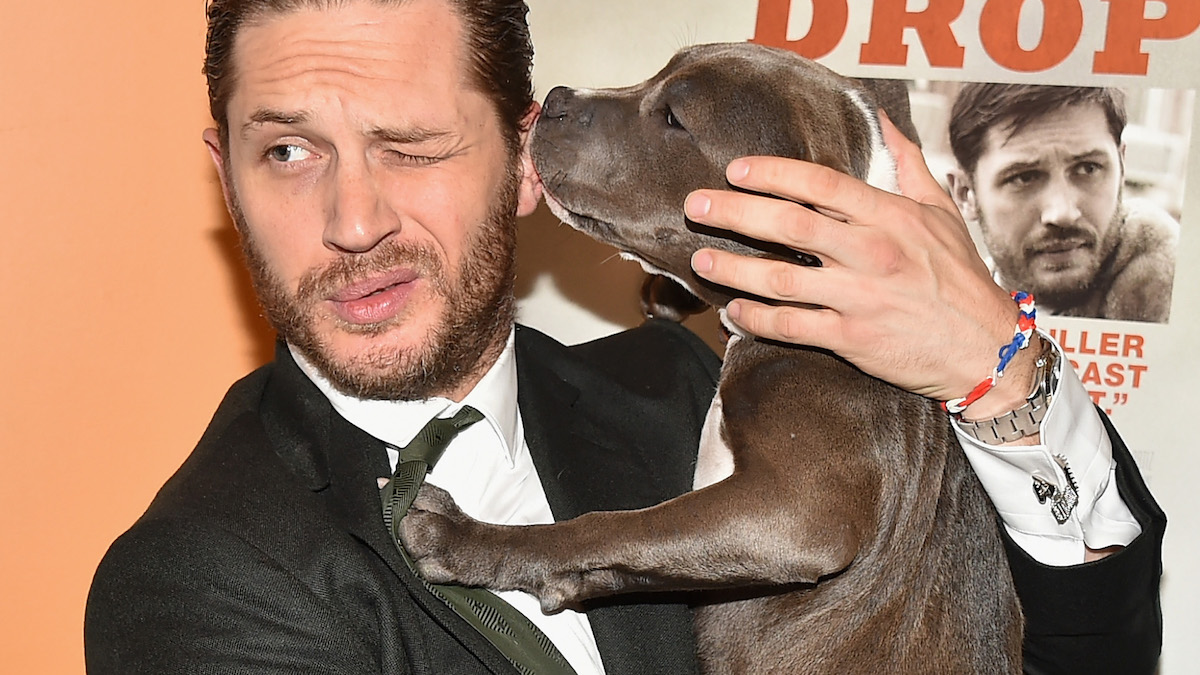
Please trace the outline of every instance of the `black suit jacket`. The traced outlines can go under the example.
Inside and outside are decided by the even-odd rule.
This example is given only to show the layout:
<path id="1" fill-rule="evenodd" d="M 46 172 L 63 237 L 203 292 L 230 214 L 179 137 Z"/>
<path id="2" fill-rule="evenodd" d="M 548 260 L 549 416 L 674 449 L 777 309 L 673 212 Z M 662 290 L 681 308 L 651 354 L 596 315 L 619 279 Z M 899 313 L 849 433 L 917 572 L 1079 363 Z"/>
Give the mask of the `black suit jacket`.
<path id="1" fill-rule="evenodd" d="M 383 444 L 342 420 L 281 347 L 275 361 L 233 385 L 192 455 L 165 485 L 142 518 L 113 544 L 97 571 L 85 615 L 85 647 L 89 673 L 513 673 L 503 657 L 419 584 L 402 564 L 382 524 L 376 479 L 389 473 Z M 719 371 L 717 358 L 687 330 L 666 322 L 651 322 L 641 328 L 569 349 L 530 329 L 518 327 L 516 343 L 520 406 L 529 446 L 556 520 L 590 511 L 637 508 L 661 502 L 690 488 L 698 437 Z M 1150 663 L 1158 649 L 1157 564 L 1161 517 L 1125 454 L 1123 491 L 1148 530 L 1131 549 L 1093 568 L 1104 572 L 1050 570 L 1010 551 L 1030 622 L 1033 654 L 1045 654 L 1047 671 L 1061 658 L 1072 664 L 1095 631 L 1109 631 L 1094 646 L 1104 653 L 1116 642 Z M 689 609 L 669 596 L 642 599 L 642 604 L 610 603 L 587 612 L 609 674 L 690 673 L 696 670 Z M 1129 610 L 1145 618 L 1132 630 L 1121 615 Z M 1076 601 L 1061 612 L 1064 587 Z"/>

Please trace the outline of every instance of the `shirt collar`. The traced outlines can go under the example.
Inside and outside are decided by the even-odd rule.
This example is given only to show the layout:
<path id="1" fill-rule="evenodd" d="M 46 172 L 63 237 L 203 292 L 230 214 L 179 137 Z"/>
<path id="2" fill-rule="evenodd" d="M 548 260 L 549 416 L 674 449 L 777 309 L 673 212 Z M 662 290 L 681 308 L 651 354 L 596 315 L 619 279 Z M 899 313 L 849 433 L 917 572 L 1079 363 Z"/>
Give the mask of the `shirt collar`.
<path id="1" fill-rule="evenodd" d="M 361 399 L 339 391 L 300 353 L 289 344 L 288 349 L 301 370 L 318 388 L 340 415 L 352 424 L 377 439 L 399 448 L 406 446 L 431 418 L 450 417 L 467 404 L 482 412 L 489 425 L 500 440 L 510 467 L 515 461 L 520 430 L 517 400 L 517 378 L 514 341 L 514 332 L 510 332 L 506 345 L 497 360 L 460 403 L 444 397 L 413 401 Z"/>

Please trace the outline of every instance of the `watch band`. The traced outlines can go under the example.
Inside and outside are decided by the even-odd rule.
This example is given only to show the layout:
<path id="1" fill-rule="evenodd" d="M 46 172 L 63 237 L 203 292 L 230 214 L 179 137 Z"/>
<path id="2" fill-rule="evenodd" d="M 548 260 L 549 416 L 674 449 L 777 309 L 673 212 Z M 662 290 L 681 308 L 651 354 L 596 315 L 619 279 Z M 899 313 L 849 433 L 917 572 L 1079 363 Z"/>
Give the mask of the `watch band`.
<path id="1" fill-rule="evenodd" d="M 964 420 L 959 414 L 953 415 L 955 423 L 968 435 L 985 444 L 998 446 L 1039 432 L 1041 423 L 1057 390 L 1057 369 L 1058 354 L 1049 340 L 1042 340 L 1042 351 L 1037 358 L 1036 365 L 1037 369 L 1033 389 L 1025 404 L 1014 410 L 994 418 L 981 420 Z"/>

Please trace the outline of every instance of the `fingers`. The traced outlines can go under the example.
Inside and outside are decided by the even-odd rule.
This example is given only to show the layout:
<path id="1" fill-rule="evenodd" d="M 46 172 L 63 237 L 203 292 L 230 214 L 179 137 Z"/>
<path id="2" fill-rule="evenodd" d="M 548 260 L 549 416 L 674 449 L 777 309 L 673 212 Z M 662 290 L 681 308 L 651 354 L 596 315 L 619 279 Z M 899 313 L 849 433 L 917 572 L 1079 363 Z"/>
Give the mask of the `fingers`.
<path id="1" fill-rule="evenodd" d="M 827 305 L 835 299 L 828 292 L 828 288 L 837 288 L 838 268 L 805 267 L 794 263 L 761 258 L 746 257 L 720 250 L 703 249 L 693 254 L 692 267 L 704 278 L 721 285 L 733 288 L 759 297 L 777 301 Z"/>
<path id="2" fill-rule="evenodd" d="M 730 303 L 726 309 L 728 318 L 748 332 L 760 337 L 777 341 L 829 349 L 839 342 L 836 338 L 839 331 L 839 318 L 836 313 L 829 309 L 773 306 L 745 299 L 739 299 Z"/>
<path id="3" fill-rule="evenodd" d="M 795 250 L 808 252 L 818 256 L 827 264 L 841 261 L 847 248 L 847 240 L 854 234 L 847 229 L 846 224 L 819 213 L 798 202 L 729 191 L 700 190 L 690 194 L 684 204 L 685 214 L 695 222 L 736 232 L 758 240 L 782 244 Z"/>
<path id="4" fill-rule="evenodd" d="M 695 222 L 737 232 L 760 240 L 780 243 L 796 249 L 841 260 L 845 255 L 845 244 L 838 236 L 847 237 L 845 225 L 886 225 L 892 222 L 912 219 L 914 202 L 938 208 L 948 213 L 956 236 L 966 228 L 954 202 L 929 171 L 919 147 L 907 139 L 881 112 L 881 126 L 885 141 L 897 164 L 899 188 L 907 200 L 875 188 L 851 176 L 821 165 L 780 157 L 746 157 L 735 160 L 727 167 L 726 176 L 731 184 L 750 193 L 718 190 L 700 190 L 692 193 L 685 202 L 685 214 Z M 776 196 L 781 199 L 764 198 L 763 194 Z"/>
<path id="5" fill-rule="evenodd" d="M 785 158 L 749 157 L 731 162 L 726 177 L 743 192 L 703 190 L 690 194 L 684 206 L 692 221 L 817 255 L 824 264 L 819 268 L 704 249 L 693 255 L 692 266 L 701 277 L 752 296 L 730 302 L 726 317 L 747 332 L 768 339 L 829 349 L 872 375 L 919 394 L 947 400 L 969 389 L 994 365 L 996 345 L 1011 333 L 1010 302 L 978 255 L 954 203 L 929 172 L 919 148 L 886 120 L 881 123 L 885 141 L 897 162 L 900 196 L 825 167 Z"/>
<path id="6" fill-rule="evenodd" d="M 838 220 L 859 220 L 852 216 L 872 213 L 879 191 L 853 177 L 822 165 L 781 157 L 760 156 L 739 158 L 730 163 L 726 171 L 726 177 L 732 185 L 747 191 L 772 195 L 795 203 L 809 205 Z M 699 191 L 715 201 L 736 196 L 748 197 L 752 196 L 724 191 Z"/>

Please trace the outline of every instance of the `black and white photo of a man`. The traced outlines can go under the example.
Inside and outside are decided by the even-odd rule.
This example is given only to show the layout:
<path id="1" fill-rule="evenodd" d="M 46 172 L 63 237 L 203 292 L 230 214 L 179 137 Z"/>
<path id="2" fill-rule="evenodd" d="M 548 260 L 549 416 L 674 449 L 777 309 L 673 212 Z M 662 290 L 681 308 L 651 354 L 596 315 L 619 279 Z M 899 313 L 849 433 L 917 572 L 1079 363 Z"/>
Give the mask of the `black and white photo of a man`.
<path id="1" fill-rule="evenodd" d="M 949 189 L 965 217 L 979 225 L 997 280 L 1006 288 L 1026 290 L 1036 295 L 1039 309 L 1049 314 L 1162 323 L 1169 318 L 1179 224 L 1167 211 L 1149 200 L 1125 195 L 1125 162 L 1122 135 L 1127 122 L 1124 93 L 1117 89 L 1018 84 L 968 83 L 961 88 L 950 113 L 949 142 L 958 166 L 948 177 Z"/>

